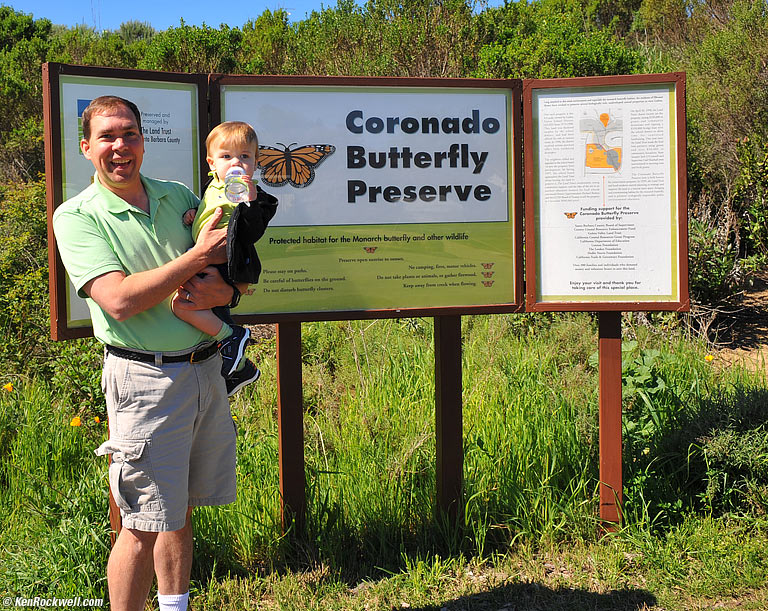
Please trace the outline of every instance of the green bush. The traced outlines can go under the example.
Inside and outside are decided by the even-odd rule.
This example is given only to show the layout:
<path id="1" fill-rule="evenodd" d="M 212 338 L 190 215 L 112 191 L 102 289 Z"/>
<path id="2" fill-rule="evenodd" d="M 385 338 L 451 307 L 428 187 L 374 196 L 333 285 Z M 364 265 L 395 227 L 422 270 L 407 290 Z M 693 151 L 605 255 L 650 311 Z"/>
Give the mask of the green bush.
<path id="1" fill-rule="evenodd" d="M 0 363 L 6 376 L 51 380 L 61 396 L 66 397 L 75 409 L 79 407 L 88 408 L 90 414 L 104 414 L 99 384 L 99 364 L 101 352 L 97 342 L 92 339 L 55 343 L 50 338 L 47 232 L 45 189 L 41 181 L 25 184 L 0 186 L 0 330 L 5 338 L 0 344 Z"/>
<path id="2" fill-rule="evenodd" d="M 240 67 L 243 73 L 250 74 L 278 74 L 285 71 L 284 67 L 290 55 L 289 49 L 292 41 L 294 29 L 288 23 L 288 13 L 282 9 L 278 9 L 273 12 L 268 9 L 254 20 L 248 20 L 242 29 L 243 33 L 243 38 L 240 50 Z"/>
<path id="3" fill-rule="evenodd" d="M 47 234 L 45 191 L 41 181 L 27 185 L 0 187 L 0 326 L 4 339 L 0 344 L 0 360 L 14 372 L 28 371 L 33 373 L 48 360 L 48 283 Z"/>
<path id="4" fill-rule="evenodd" d="M 492 38 L 479 52 L 480 61 L 474 76 L 485 78 L 546 78 L 629 74 L 639 69 L 642 63 L 640 54 L 615 38 L 610 28 L 593 25 L 582 3 L 577 0 L 541 0 L 534 3 L 506 3 L 503 8 L 489 10 L 482 18 L 487 37 Z"/>
<path id="5" fill-rule="evenodd" d="M 701 440 L 704 458 L 707 465 L 707 487 L 703 497 L 708 505 L 717 511 L 742 514 L 765 515 L 768 511 L 768 432 L 763 424 L 742 432 L 728 429 L 715 431 Z"/>
<path id="6" fill-rule="evenodd" d="M 689 286 L 692 298 L 698 304 L 716 304 L 731 301 L 743 285 L 745 278 L 745 271 L 738 257 L 738 249 L 733 240 L 736 236 L 729 229 L 727 222 L 723 222 L 718 226 L 717 221 L 712 220 L 706 223 L 692 216 L 689 222 Z"/>
<path id="7" fill-rule="evenodd" d="M 143 57 L 138 61 L 137 68 L 178 72 L 203 73 L 229 73 L 236 72 L 239 49 L 242 39 L 242 31 L 223 25 L 218 29 L 205 25 L 200 27 L 186 25 L 182 19 L 180 25 L 155 34 L 146 46 Z"/>
<path id="8" fill-rule="evenodd" d="M 764 263 L 768 257 L 768 140 L 759 136 L 744 139 L 739 149 L 739 158 L 741 169 L 733 195 L 733 205 L 739 216 L 739 227 L 742 234 L 742 250 L 740 254 L 743 258 L 756 257 Z"/>

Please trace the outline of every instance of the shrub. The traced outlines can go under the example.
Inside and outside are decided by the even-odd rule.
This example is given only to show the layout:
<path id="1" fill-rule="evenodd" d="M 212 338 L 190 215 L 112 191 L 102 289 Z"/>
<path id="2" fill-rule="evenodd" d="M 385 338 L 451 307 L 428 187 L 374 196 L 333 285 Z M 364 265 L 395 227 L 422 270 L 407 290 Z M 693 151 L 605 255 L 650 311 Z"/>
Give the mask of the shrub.
<path id="1" fill-rule="evenodd" d="M 147 45 L 144 57 L 138 61 L 137 68 L 177 72 L 200 73 L 231 73 L 236 71 L 238 53 L 242 37 L 242 32 L 222 24 L 219 30 L 206 25 L 200 27 L 186 25 L 182 19 L 180 26 L 155 34 Z"/>
<path id="2" fill-rule="evenodd" d="M 640 55 L 615 38 L 610 29 L 593 25 L 580 2 L 571 0 L 541 0 L 533 4 L 509 3 L 502 8 L 487 13 L 484 27 L 490 40 L 480 51 L 480 62 L 474 76 L 485 78 L 545 78 L 624 74 L 635 72 L 642 64 Z"/>
<path id="3" fill-rule="evenodd" d="M 34 370 L 48 359 L 48 344 L 45 338 L 48 334 L 47 263 L 47 230 L 44 185 L 40 182 L 17 186 L 7 186 L 0 188 L 0 326 L 4 339 L 0 344 L 0 360 L 14 371 Z"/>
<path id="4" fill-rule="evenodd" d="M 0 362 L 6 375 L 52 380 L 59 394 L 76 406 L 87 404 L 97 414 L 103 413 L 99 381 L 99 363 L 101 352 L 95 340 L 89 339 L 57 343 L 50 340 L 49 321 L 47 227 L 44 183 L 40 181 L 0 187 L 0 327 L 4 340 L 0 345 Z"/>

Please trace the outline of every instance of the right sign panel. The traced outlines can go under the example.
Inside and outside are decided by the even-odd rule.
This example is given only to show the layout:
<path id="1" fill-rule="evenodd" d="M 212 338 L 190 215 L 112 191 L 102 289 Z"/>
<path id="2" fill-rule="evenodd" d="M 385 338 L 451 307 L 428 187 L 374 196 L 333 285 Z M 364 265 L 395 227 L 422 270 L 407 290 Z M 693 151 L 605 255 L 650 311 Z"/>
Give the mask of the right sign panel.
<path id="1" fill-rule="evenodd" d="M 684 79 L 681 74 L 538 81 L 524 82 L 527 268 L 527 307 L 531 310 L 665 310 L 688 308 L 687 269 Z"/>

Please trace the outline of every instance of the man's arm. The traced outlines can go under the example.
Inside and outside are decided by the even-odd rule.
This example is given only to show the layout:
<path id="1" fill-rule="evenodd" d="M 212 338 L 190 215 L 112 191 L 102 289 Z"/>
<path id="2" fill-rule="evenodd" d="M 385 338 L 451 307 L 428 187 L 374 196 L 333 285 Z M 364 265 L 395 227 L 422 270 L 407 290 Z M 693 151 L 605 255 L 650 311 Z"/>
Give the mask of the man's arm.
<path id="1" fill-rule="evenodd" d="M 202 229 L 195 245 L 177 258 L 157 268 L 129 275 L 121 271 L 111 271 L 93 279 L 84 285 L 83 289 L 108 315 L 119 321 L 123 321 L 160 303 L 176 290 L 179 286 L 209 265 L 226 262 L 226 229 L 214 230 L 223 212 L 220 208 L 214 213 L 209 223 Z"/>

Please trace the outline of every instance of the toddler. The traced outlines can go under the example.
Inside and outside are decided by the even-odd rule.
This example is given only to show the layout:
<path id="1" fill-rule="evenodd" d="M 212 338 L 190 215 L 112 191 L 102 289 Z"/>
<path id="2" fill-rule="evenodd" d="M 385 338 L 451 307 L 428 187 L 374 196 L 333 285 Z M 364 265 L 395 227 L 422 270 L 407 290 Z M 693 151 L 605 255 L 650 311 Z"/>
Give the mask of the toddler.
<path id="1" fill-rule="evenodd" d="M 183 299 L 177 291 L 171 305 L 174 315 L 216 339 L 222 359 L 222 373 L 230 396 L 248 384 L 258 379 L 260 372 L 250 360 L 242 358 L 250 337 L 250 330 L 234 324 L 228 310 L 239 302 L 240 291 L 235 283 L 256 283 L 262 268 L 253 245 L 262 235 L 277 206 L 277 200 L 254 185 L 252 179 L 258 157 L 258 140 L 255 132 L 249 124 L 237 121 L 229 121 L 219 125 L 210 132 L 206 140 L 207 159 L 213 179 L 205 191 L 198 210 L 189 209 L 182 219 L 184 223 L 191 226 L 193 239 L 197 239 L 201 229 L 210 219 L 217 208 L 223 208 L 223 214 L 216 228 L 227 227 L 227 250 L 228 262 L 217 267 L 226 281 L 235 289 L 235 297 L 229 307 L 215 308 L 211 310 L 187 310 L 176 306 Z M 250 188 L 247 201 L 236 203 L 226 198 L 224 179 L 228 171 L 234 167 L 242 169 Z"/>

